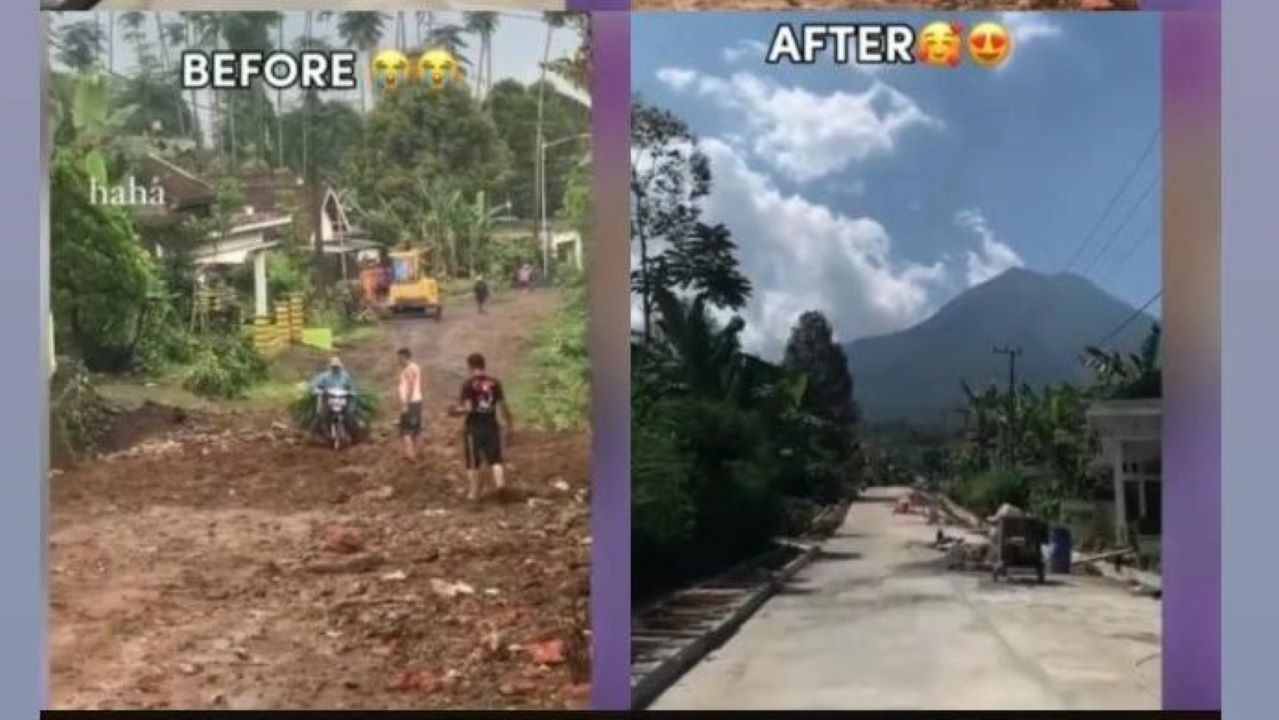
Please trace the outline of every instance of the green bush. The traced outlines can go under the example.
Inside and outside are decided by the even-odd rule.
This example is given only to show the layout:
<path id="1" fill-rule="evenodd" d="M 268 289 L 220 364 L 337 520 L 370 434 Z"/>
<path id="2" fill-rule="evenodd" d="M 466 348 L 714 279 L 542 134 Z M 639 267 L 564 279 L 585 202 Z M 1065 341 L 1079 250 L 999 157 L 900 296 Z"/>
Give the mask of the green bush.
<path id="1" fill-rule="evenodd" d="M 154 262 L 138 240 L 130 213 L 125 208 L 93 204 L 82 158 L 69 150 L 56 152 L 50 173 L 50 290 L 59 350 L 82 358 L 91 371 L 119 371 L 129 368 L 149 299 L 159 275 Z"/>
<path id="2" fill-rule="evenodd" d="M 198 348 L 198 344 L 173 306 L 170 297 L 158 294 L 153 300 L 148 310 L 147 321 L 143 324 L 134 352 L 144 371 L 157 372 L 172 364 L 184 364 L 192 361 Z"/>
<path id="3" fill-rule="evenodd" d="M 635 576 L 631 588 L 641 598 L 674 584 L 711 573 L 764 548 L 782 527 L 781 499 L 774 486 L 768 448 L 759 418 L 724 401 L 684 397 L 659 400 L 633 422 L 632 463 L 632 559 Z"/>
<path id="4" fill-rule="evenodd" d="M 697 544 L 708 560 L 721 561 L 767 544 L 780 525 L 779 494 L 773 486 L 769 450 L 760 421 L 755 415 L 723 401 L 689 398 L 660 402 L 654 413 L 660 426 L 671 428 L 691 462 L 688 481 L 696 508 Z"/>
<path id="5" fill-rule="evenodd" d="M 267 376 L 267 365 L 246 338 L 233 337 L 204 342 L 196 352 L 195 360 L 187 372 L 183 386 L 200 396 L 228 399 L 241 397 L 247 389 Z"/>
<path id="6" fill-rule="evenodd" d="M 695 509 L 689 485 L 691 462 L 686 453 L 680 449 L 678 440 L 671 432 L 660 429 L 635 427 L 632 443 L 631 474 L 631 502 L 632 548 L 639 567 L 647 564 L 653 556 L 662 556 L 673 552 L 690 539 L 695 529 Z"/>
<path id="7" fill-rule="evenodd" d="M 1021 476 L 1014 471 L 1003 469 L 993 469 L 961 480 L 955 488 L 956 499 L 965 507 L 983 517 L 991 515 L 997 511 L 1001 505 L 1007 503 L 1022 509 L 1027 509 L 1030 496 L 1027 484 Z"/>
<path id="8" fill-rule="evenodd" d="M 58 359 L 58 368 L 50 384 L 50 407 L 55 436 L 68 451 L 77 452 L 93 448 L 107 424 L 109 409 L 105 400 L 97 393 L 86 365 L 79 358 L 66 357 Z"/>
<path id="9" fill-rule="evenodd" d="M 588 422 L 590 381 L 586 307 L 584 293 L 579 290 L 571 293 L 554 316 L 538 329 L 528 356 L 528 368 L 521 378 L 521 387 L 515 402 L 525 422 L 532 426 L 559 431 L 578 429 Z"/>

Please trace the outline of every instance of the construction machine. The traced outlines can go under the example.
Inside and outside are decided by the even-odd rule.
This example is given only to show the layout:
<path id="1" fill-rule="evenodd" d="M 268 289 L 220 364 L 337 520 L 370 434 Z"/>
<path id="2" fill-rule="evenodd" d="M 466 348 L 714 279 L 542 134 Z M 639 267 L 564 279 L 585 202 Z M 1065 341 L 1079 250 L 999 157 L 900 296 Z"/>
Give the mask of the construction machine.
<path id="1" fill-rule="evenodd" d="M 407 248 L 389 253 L 391 264 L 391 279 L 388 296 L 389 309 L 392 314 L 419 314 L 433 317 L 437 321 L 442 318 L 443 307 L 441 290 L 437 279 L 431 276 L 431 256 L 429 251 L 419 249 Z"/>

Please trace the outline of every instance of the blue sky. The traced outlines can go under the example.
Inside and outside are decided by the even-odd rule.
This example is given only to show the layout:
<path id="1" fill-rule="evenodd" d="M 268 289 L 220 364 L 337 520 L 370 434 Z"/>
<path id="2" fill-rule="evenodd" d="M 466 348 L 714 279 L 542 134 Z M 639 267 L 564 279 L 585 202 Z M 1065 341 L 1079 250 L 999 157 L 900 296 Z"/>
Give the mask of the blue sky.
<path id="1" fill-rule="evenodd" d="M 958 20 L 967 28 L 983 20 L 1002 20 L 1013 32 L 1014 52 L 1004 67 L 992 71 L 966 62 L 958 68 L 836 66 L 828 57 L 815 66 L 769 66 L 761 60 L 780 15 L 717 14 L 639 14 L 632 18 L 632 90 L 646 99 L 687 119 L 712 162 L 716 186 L 705 204 L 706 218 L 729 225 L 740 245 L 744 269 L 756 284 L 756 296 L 746 313 L 752 349 L 775 353 L 798 312 L 813 308 L 827 312 L 842 340 L 905 328 L 919 321 L 964 289 L 1016 264 L 1044 272 L 1075 271 L 1136 307 L 1160 290 L 1161 141 L 1159 19 L 1145 14 L 1090 14 L 816 15 L 808 22 L 905 21 L 917 27 L 937 19 Z M 1089 243 L 1078 251 L 1153 140 L 1153 146 Z"/>

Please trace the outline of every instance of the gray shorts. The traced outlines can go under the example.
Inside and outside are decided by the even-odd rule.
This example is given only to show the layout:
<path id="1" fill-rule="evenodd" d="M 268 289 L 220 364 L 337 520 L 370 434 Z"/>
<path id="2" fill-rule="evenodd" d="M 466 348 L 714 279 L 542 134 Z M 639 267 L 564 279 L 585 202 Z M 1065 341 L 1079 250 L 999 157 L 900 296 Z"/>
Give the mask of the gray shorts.
<path id="1" fill-rule="evenodd" d="M 399 429 L 402 437 L 417 437 L 421 434 L 422 428 L 422 403 L 418 402 L 414 403 L 409 403 L 407 409 L 400 417 Z"/>

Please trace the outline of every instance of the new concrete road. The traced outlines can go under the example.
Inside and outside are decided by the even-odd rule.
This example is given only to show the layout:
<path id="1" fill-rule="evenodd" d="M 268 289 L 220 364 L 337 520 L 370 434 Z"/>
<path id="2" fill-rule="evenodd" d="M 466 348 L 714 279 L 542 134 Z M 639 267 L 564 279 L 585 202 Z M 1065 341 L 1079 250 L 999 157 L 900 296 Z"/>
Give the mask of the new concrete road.
<path id="1" fill-rule="evenodd" d="M 936 530 L 919 515 L 893 515 L 893 503 L 902 490 L 874 489 L 853 505 L 840 531 L 824 544 L 823 553 L 741 628 L 727 643 L 696 666 L 660 697 L 652 709 L 1159 709 L 1160 705 L 1160 602 L 1131 594 L 1123 587 L 1098 578 L 1050 575 L 1044 586 L 1035 585 L 1032 573 L 994 584 L 988 574 L 948 572 L 939 552 L 929 547 Z"/>

